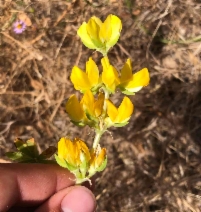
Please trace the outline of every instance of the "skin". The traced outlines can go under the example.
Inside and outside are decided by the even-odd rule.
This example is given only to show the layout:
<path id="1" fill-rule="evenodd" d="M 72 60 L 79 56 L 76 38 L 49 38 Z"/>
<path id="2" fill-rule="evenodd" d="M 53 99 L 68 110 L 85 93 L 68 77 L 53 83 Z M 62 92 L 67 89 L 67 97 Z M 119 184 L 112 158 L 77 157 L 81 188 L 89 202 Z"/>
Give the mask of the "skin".
<path id="1" fill-rule="evenodd" d="M 22 212 L 26 211 L 45 212 L 62 212 L 60 211 L 69 212 L 94 212 L 96 205 L 95 198 L 93 194 L 90 190 L 83 186 L 76 186 L 74 183 L 74 176 L 67 170 L 56 165 L 44 164 L 0 164 L 0 212 L 4 212 L 7 211 L 11 212 L 13 211 L 17 212 L 18 211 Z"/>

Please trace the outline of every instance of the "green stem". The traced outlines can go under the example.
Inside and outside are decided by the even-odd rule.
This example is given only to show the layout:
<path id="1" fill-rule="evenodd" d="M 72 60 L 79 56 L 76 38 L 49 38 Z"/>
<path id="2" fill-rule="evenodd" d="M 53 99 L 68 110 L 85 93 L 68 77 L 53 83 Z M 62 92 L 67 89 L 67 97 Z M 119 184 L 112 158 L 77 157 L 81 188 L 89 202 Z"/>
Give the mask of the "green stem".
<path id="1" fill-rule="evenodd" d="M 96 129 L 96 133 L 93 143 L 93 149 L 96 149 L 99 143 L 101 137 L 104 132 L 105 131 L 97 130 Z"/>
<path id="2" fill-rule="evenodd" d="M 106 114 L 107 104 L 106 105 L 106 100 L 109 99 L 109 92 L 105 89 L 104 88 L 105 98 L 103 108 L 103 114 Z"/>

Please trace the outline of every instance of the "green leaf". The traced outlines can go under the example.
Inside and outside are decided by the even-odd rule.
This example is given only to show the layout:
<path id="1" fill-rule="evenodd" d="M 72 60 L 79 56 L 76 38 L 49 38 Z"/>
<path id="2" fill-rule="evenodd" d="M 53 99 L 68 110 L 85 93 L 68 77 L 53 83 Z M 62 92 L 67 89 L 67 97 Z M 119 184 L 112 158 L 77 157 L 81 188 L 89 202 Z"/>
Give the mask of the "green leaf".
<path id="1" fill-rule="evenodd" d="M 26 155 L 25 155 L 21 152 L 7 152 L 6 155 L 8 158 L 14 161 L 19 162 L 26 163 L 27 161 L 29 162 L 33 162 L 31 163 L 35 162 L 35 160 Z"/>
<path id="2" fill-rule="evenodd" d="M 8 152 L 6 153 L 5 153 L 8 158 L 14 161 L 15 161 L 19 160 L 22 156 L 22 153 L 20 152 Z"/>
<path id="3" fill-rule="evenodd" d="M 16 147 L 19 151 L 32 158 L 35 158 L 39 156 L 39 151 L 38 153 L 37 146 L 35 144 L 35 142 L 33 138 L 30 139 L 25 142 L 22 139 L 18 138 L 14 141 Z"/>

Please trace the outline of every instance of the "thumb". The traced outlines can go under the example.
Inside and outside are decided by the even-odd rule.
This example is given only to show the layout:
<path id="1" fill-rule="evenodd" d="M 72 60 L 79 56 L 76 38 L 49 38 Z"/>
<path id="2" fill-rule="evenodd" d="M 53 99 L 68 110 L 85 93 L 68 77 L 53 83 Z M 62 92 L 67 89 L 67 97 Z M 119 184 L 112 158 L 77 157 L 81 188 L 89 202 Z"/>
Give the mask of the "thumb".
<path id="1" fill-rule="evenodd" d="M 62 190 L 55 194 L 51 197 L 36 210 L 36 212 L 45 212 L 56 211 L 61 212 L 59 211 L 66 212 L 81 212 L 79 211 L 86 212 L 94 212 L 96 207 L 96 202 L 95 198 L 93 194 L 90 190 L 83 186 L 73 186 Z"/>

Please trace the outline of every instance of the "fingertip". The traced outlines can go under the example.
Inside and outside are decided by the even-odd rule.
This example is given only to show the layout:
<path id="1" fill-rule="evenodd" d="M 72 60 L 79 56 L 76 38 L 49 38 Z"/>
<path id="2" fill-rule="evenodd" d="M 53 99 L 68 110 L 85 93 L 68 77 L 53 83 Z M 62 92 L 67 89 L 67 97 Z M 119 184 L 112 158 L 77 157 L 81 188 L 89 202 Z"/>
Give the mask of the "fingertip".
<path id="1" fill-rule="evenodd" d="M 96 205 L 95 198 L 91 191 L 85 187 L 83 186 L 73 186 L 75 187 L 71 187 L 71 188 L 67 194 L 63 199 L 61 203 L 61 208 L 62 212 L 81 212 L 79 211 L 86 212 L 94 212 L 95 210 Z"/>
<path id="2" fill-rule="evenodd" d="M 92 192 L 87 188 L 83 186 L 72 186 L 67 188 L 66 188 L 56 193 L 40 206 L 36 211 L 37 212 L 61 211 L 64 212 L 94 212 L 96 207 L 96 201 L 94 196 Z"/>

